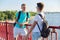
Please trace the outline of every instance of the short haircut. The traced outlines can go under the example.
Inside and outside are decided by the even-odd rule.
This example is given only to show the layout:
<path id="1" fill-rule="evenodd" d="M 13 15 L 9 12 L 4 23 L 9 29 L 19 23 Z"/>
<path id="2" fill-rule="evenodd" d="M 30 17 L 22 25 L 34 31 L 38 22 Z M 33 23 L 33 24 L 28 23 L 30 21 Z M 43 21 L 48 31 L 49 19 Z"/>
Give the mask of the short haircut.
<path id="1" fill-rule="evenodd" d="M 44 6 L 44 4 L 40 2 L 38 4 L 37 2 L 37 7 L 42 10 Z"/>
<path id="2" fill-rule="evenodd" d="M 23 4 L 20 6 L 25 6 L 27 4 Z"/>

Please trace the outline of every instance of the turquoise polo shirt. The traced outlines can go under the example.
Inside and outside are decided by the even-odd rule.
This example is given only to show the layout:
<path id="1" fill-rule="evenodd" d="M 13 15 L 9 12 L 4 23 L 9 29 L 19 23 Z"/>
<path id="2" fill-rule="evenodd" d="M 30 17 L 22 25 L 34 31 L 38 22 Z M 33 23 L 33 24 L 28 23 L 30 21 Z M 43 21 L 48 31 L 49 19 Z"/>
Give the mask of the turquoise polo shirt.
<path id="1" fill-rule="evenodd" d="M 22 10 L 18 21 L 18 22 L 22 24 L 25 22 L 26 22 L 26 18 L 30 18 L 30 16 L 29 12 L 27 17 L 27 12 L 22 12 Z M 20 28 L 21 28 L 19 24 L 16 23 L 15 27 Z M 16 13 L 16 18 L 18 18 L 18 14 L 19 12 Z M 22 28 L 26 28 L 26 26 L 22 26 Z"/>

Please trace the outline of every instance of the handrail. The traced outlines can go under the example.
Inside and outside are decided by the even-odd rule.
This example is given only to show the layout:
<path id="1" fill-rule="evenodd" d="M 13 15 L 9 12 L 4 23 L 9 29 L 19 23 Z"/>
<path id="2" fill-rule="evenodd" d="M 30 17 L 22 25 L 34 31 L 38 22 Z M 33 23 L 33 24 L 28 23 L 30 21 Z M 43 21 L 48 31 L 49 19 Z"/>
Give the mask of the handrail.
<path id="1" fill-rule="evenodd" d="M 60 29 L 60 26 L 49 26 L 49 28 Z"/>
<path id="2" fill-rule="evenodd" d="M 60 29 L 60 26 L 49 26 L 49 28 Z M 1 23 L 13 24 L 15 23 L 7 22 L 0 22 Z M 32 26 L 32 24 L 26 24 L 26 26 Z"/>
<path id="3" fill-rule="evenodd" d="M 57 33 L 55 29 L 60 29 L 60 26 L 50 26 L 48 27 L 52 29 L 51 34 L 51 40 L 53 40 L 52 37 L 52 33 L 55 33 L 56 35 L 56 40 L 57 40 L 58 36 L 57 37 Z M 8 24 L 13 24 L 15 23 L 6 22 L 0 22 L 1 25 L 1 23 L 4 24 L 6 23 L 6 27 L 7 25 Z M 26 27 L 31 26 L 33 25 L 31 24 L 26 24 L 25 23 Z M 45 39 L 48 40 L 48 39 L 49 38 Z M 44 40 L 44 38 L 42 39 Z"/>

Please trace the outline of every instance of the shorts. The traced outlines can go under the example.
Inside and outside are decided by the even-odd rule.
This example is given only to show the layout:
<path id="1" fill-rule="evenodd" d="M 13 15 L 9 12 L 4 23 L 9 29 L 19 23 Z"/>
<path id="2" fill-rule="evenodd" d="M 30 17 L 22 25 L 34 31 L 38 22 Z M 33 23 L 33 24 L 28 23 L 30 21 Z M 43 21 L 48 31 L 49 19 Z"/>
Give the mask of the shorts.
<path id="1" fill-rule="evenodd" d="M 32 40 L 39 40 L 37 39 L 41 40 L 41 37 L 40 32 L 33 32 L 32 35 Z"/>
<path id="2" fill-rule="evenodd" d="M 20 35 L 25 36 L 23 35 L 27 35 L 27 29 L 25 28 L 20 28 L 14 27 L 14 31 L 13 29 L 14 33 L 14 38 L 16 38 L 16 36 L 20 34 Z"/>

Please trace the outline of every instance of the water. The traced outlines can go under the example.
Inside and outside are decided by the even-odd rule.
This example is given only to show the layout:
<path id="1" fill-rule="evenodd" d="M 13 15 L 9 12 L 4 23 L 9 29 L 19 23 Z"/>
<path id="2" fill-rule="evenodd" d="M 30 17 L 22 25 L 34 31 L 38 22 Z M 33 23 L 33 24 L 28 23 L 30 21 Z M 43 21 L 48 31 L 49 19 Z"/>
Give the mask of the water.
<path id="1" fill-rule="evenodd" d="M 46 20 L 47 20 L 49 25 L 58 26 L 60 26 L 60 12 L 46 12 L 45 14 Z"/>
<path id="2" fill-rule="evenodd" d="M 46 20 L 48 21 L 48 25 L 53 26 L 60 26 L 60 12 L 45 12 Z M 58 40 L 60 40 L 60 29 L 56 29 L 56 30 L 58 34 Z"/>

